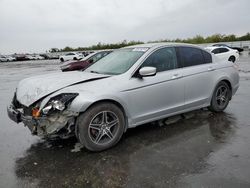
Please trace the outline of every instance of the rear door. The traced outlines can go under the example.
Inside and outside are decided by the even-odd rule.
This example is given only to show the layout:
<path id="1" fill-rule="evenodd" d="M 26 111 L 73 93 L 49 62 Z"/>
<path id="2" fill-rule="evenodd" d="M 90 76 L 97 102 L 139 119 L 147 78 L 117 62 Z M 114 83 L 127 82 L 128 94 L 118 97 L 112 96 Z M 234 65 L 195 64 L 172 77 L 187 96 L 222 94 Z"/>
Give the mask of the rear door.
<path id="1" fill-rule="evenodd" d="M 209 103 L 210 97 L 214 87 L 214 81 L 213 76 L 215 68 L 212 62 L 212 55 L 207 52 L 199 48 L 191 47 L 178 47 L 177 50 L 178 54 L 178 58 L 182 67 L 183 80 L 184 84 L 185 102 L 185 108 L 196 108 L 204 105 Z"/>

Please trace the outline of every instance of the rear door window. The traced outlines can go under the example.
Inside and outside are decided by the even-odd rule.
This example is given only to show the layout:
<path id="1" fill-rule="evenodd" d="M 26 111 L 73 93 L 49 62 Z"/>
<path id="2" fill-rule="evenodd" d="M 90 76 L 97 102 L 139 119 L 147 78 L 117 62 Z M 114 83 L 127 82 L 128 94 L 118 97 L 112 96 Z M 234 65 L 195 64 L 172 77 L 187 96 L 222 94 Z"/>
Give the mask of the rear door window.
<path id="1" fill-rule="evenodd" d="M 219 51 L 220 49 L 220 53 L 224 53 L 230 51 L 226 48 L 220 48 Z"/>
<path id="2" fill-rule="evenodd" d="M 198 48 L 190 47 L 178 47 L 178 53 L 179 59 L 181 63 L 182 67 L 186 67 L 198 65 L 205 64 L 205 61 L 202 50 Z"/>
<path id="3" fill-rule="evenodd" d="M 217 48 L 211 51 L 212 53 L 216 54 L 220 53 L 220 48 Z"/>

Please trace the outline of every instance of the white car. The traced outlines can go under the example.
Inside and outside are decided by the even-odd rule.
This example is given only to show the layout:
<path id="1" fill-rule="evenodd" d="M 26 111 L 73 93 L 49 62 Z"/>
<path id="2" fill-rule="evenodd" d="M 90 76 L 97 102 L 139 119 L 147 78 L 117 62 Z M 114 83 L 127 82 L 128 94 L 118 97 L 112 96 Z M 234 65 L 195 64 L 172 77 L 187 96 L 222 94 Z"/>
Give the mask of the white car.
<path id="1" fill-rule="evenodd" d="M 13 57 L 11 56 L 2 56 L 4 55 L 0 56 L 0 62 L 5 62 L 17 60 Z"/>
<path id="2" fill-rule="evenodd" d="M 83 55 L 79 53 L 73 52 L 69 52 L 71 53 L 68 53 L 59 57 L 60 61 L 62 62 L 70 60 L 77 60 L 83 57 Z"/>
<path id="3" fill-rule="evenodd" d="M 41 60 L 45 59 L 45 58 L 39 55 L 34 55 L 35 59 L 37 60 Z"/>
<path id="4" fill-rule="evenodd" d="M 235 62 L 239 57 L 239 52 L 236 50 L 223 46 L 214 46 L 210 47 L 206 47 L 205 49 L 212 53 L 216 56 L 218 60 L 223 61 L 227 60 L 228 61 Z"/>
<path id="5" fill-rule="evenodd" d="M 11 56 L 6 56 L 8 62 L 9 61 L 15 61 L 17 59 L 15 57 Z"/>
<path id="6" fill-rule="evenodd" d="M 45 58 L 39 55 L 33 54 L 35 55 L 27 55 L 26 57 L 30 60 L 41 60 L 45 59 Z"/>
<path id="7" fill-rule="evenodd" d="M 32 55 L 26 55 L 26 58 L 29 60 L 35 60 L 35 57 Z"/>
<path id="8" fill-rule="evenodd" d="M 0 56 L 0 62 L 6 62 L 7 60 L 5 56 Z"/>

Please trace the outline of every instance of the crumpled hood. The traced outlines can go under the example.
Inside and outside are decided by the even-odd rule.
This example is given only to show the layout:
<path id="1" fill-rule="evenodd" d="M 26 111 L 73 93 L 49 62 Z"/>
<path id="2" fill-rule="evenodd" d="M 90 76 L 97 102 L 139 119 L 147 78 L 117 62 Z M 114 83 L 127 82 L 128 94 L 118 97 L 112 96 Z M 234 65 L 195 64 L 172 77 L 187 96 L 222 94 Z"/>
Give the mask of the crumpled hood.
<path id="1" fill-rule="evenodd" d="M 20 103 L 26 106 L 28 106 L 35 102 L 41 98 L 52 93 L 64 88 L 78 83 L 85 82 L 97 79 L 109 77 L 106 75 L 96 74 L 85 72 L 77 71 L 73 71 L 71 72 L 62 72 L 37 76 L 32 77 L 21 80 L 18 85 L 16 93 L 17 99 Z"/>

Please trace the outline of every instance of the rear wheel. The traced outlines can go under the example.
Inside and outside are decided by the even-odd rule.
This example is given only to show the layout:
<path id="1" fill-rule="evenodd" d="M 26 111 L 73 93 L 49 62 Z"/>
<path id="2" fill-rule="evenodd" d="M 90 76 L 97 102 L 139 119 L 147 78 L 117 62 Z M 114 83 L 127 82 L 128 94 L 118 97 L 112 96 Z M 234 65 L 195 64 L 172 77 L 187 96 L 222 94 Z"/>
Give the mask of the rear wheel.
<path id="1" fill-rule="evenodd" d="M 64 59 L 62 58 L 59 59 L 61 60 L 59 61 L 64 62 Z"/>
<path id="2" fill-rule="evenodd" d="M 236 59 L 234 56 L 230 56 L 228 60 L 229 61 L 233 62 L 234 63 Z"/>
<path id="3" fill-rule="evenodd" d="M 231 92 L 230 88 L 226 82 L 222 81 L 216 86 L 216 87 L 212 97 L 211 103 L 209 107 L 210 110 L 214 112 L 220 112 L 224 110 L 227 106 L 230 100 L 231 96 Z"/>
<path id="4" fill-rule="evenodd" d="M 123 113 L 121 109 L 112 103 L 100 103 L 93 106 L 85 112 L 78 117 L 77 122 L 77 136 L 79 140 L 88 150 L 95 151 L 100 151 L 105 150 L 115 145 L 120 139 L 124 131 L 125 121 Z"/>

